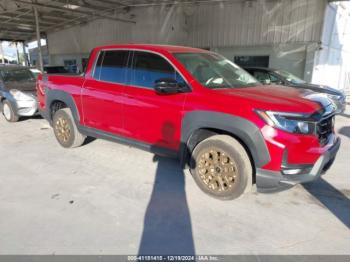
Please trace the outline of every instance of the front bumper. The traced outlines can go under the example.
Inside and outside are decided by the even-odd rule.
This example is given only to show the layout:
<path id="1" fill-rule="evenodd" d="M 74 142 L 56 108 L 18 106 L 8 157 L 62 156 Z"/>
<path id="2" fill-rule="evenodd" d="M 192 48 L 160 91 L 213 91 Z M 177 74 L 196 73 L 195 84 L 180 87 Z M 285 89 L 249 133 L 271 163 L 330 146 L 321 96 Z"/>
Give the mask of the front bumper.
<path id="1" fill-rule="evenodd" d="M 309 182 L 314 180 L 320 177 L 324 172 L 328 170 L 333 163 L 340 146 L 340 138 L 337 139 L 333 146 L 320 156 L 313 166 L 312 165 L 309 172 L 294 175 L 290 174 L 288 175 L 281 172 L 267 170 L 259 168 L 256 171 L 256 184 L 259 192 L 274 192 L 283 190 L 291 187 L 297 184 Z"/>
<path id="2" fill-rule="evenodd" d="M 35 100 L 21 101 L 15 100 L 17 114 L 20 116 L 31 116 L 35 115 L 38 111 L 38 104 L 37 99 L 33 99 Z"/>

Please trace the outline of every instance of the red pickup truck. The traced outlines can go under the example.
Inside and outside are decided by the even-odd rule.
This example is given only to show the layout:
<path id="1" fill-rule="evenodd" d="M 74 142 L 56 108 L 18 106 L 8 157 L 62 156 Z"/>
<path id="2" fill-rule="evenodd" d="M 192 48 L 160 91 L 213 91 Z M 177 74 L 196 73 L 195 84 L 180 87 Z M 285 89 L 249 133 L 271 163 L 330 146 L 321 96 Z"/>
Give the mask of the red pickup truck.
<path id="1" fill-rule="evenodd" d="M 156 45 L 138 45 L 130 44 L 97 47 L 92 51 L 85 73 L 80 76 L 40 75 L 37 84 L 37 90 L 41 114 L 51 123 L 58 142 L 65 148 L 81 146 L 87 136 L 107 139 L 130 144 L 162 155 L 177 156 L 184 167 L 188 167 L 197 184 L 204 192 L 221 199 L 232 199 L 238 197 L 255 183 L 259 191 L 273 191 L 288 188 L 298 183 L 309 182 L 319 177 L 333 162 L 340 145 L 340 139 L 334 134 L 334 122 L 335 106 L 325 97 L 311 91 L 303 91 L 290 87 L 272 86 L 264 87 L 254 78 L 229 60 L 215 53 L 199 49 L 185 47 Z"/>

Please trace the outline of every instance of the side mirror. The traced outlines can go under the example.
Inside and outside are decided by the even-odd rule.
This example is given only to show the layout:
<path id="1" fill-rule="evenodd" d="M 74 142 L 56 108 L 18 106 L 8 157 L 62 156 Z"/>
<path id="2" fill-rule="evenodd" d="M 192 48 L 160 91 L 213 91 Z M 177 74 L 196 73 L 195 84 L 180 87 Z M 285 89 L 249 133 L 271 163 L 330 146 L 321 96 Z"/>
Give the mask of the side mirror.
<path id="1" fill-rule="evenodd" d="M 183 89 L 183 85 L 179 83 L 175 79 L 167 78 L 162 78 L 155 81 L 155 91 L 160 94 L 173 94 L 181 92 Z"/>

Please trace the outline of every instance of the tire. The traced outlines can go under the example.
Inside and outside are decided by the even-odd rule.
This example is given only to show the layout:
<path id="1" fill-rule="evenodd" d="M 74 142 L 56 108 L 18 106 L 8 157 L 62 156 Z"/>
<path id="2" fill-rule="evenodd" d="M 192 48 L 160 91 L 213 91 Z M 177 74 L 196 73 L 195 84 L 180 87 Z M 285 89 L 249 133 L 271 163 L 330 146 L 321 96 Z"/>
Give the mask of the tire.
<path id="1" fill-rule="evenodd" d="M 73 148 L 81 146 L 84 142 L 87 136 L 82 135 L 78 130 L 71 112 L 70 108 L 64 108 L 59 110 L 54 114 L 53 119 L 53 128 L 55 136 L 60 145 L 65 148 Z"/>
<path id="2" fill-rule="evenodd" d="M 5 119 L 9 122 L 18 122 L 19 118 L 18 114 L 16 112 L 10 102 L 6 100 L 4 100 L 2 104 L 2 113 Z"/>
<path id="3" fill-rule="evenodd" d="M 253 172 L 252 164 L 246 151 L 239 141 L 228 135 L 215 135 L 200 142 L 193 150 L 191 159 L 190 168 L 191 173 L 195 181 L 202 191 L 211 196 L 223 200 L 232 200 L 242 195 L 249 188 L 251 188 Z"/>

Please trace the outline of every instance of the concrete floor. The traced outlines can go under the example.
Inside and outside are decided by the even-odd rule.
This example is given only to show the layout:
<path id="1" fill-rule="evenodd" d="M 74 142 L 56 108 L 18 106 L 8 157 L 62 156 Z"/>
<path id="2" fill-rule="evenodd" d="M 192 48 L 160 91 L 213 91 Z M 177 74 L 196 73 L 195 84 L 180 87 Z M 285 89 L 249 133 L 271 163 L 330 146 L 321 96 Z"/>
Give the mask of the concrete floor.
<path id="1" fill-rule="evenodd" d="M 125 146 L 101 140 L 96 140 L 80 148 L 69 150 L 61 148 L 56 141 L 51 130 L 42 118 L 29 119 L 13 124 L 8 124 L 0 116 L 0 254 L 134 254 L 140 253 L 165 254 L 309 254 L 350 254 L 350 111 L 337 118 L 337 128 L 342 139 L 342 145 L 334 165 L 320 181 L 304 187 L 297 186 L 290 190 L 273 194 L 247 194 L 237 200 L 226 202 L 213 199 L 201 192 L 187 173 L 184 177 L 177 161 L 163 158 L 155 158 L 152 154 Z"/>

